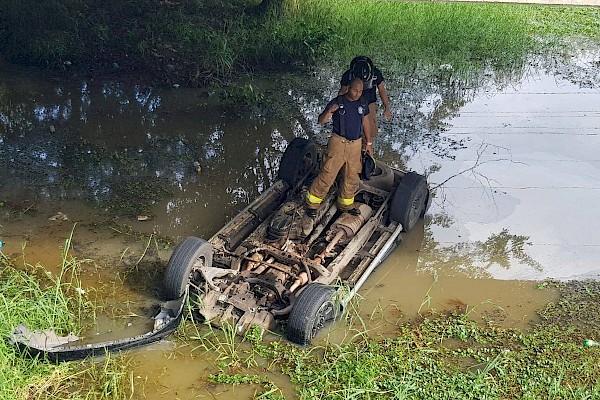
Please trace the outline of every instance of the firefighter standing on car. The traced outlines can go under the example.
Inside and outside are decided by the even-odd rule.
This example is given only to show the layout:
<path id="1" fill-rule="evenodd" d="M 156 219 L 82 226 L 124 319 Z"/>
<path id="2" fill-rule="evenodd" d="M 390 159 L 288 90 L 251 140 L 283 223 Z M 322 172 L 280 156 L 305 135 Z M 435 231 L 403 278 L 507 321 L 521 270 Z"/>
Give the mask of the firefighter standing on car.
<path id="1" fill-rule="evenodd" d="M 343 174 L 341 187 L 338 192 L 338 205 L 341 210 L 356 213 L 354 206 L 354 196 L 360 180 L 359 176 L 362 167 L 361 158 L 363 147 L 363 135 L 365 139 L 366 151 L 370 153 L 372 149 L 372 119 L 368 118 L 369 110 L 367 102 L 361 97 L 363 92 L 363 81 L 359 78 L 353 78 L 349 84 L 349 89 L 344 95 L 336 97 L 329 102 L 318 118 L 318 122 L 323 125 L 333 118 L 333 132 L 329 140 L 324 157 L 323 167 L 316 178 L 311 184 L 306 196 L 306 217 L 303 222 L 303 230 L 306 234 L 312 230 L 313 220 L 317 211 L 333 184 L 340 169 Z"/>

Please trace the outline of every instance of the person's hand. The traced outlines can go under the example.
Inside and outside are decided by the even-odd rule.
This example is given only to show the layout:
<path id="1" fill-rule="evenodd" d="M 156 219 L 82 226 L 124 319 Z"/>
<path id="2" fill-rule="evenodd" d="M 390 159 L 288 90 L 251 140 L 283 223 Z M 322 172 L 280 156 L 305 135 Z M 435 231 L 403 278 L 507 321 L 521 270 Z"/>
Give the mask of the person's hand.
<path id="1" fill-rule="evenodd" d="M 332 104 L 328 110 L 331 114 L 335 113 L 335 111 L 337 111 L 340 107 L 338 103 L 333 103 L 335 104 Z"/>
<path id="2" fill-rule="evenodd" d="M 387 121 L 390 121 L 391 119 L 391 110 L 387 107 L 383 106 L 385 107 L 384 114 L 384 116 Z"/>
<path id="3" fill-rule="evenodd" d="M 372 156 L 373 154 L 373 146 L 372 142 L 367 142 L 364 149 L 365 152 Z"/>

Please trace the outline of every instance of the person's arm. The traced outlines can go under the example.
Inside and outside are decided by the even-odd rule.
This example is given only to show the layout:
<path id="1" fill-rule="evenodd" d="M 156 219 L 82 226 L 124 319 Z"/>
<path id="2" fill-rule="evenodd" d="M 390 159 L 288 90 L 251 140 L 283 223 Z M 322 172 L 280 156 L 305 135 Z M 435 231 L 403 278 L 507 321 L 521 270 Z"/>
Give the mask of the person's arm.
<path id="1" fill-rule="evenodd" d="M 318 117 L 318 123 L 322 125 L 326 124 L 332 117 L 335 112 L 339 109 L 339 104 L 336 102 L 328 104 L 328 105 L 325 109 Z"/>
<path id="2" fill-rule="evenodd" d="M 365 151 L 371 155 L 373 154 L 373 150 L 374 124 L 372 118 L 363 117 L 363 130 L 365 137 Z"/>
<path id="3" fill-rule="evenodd" d="M 381 82 L 377 87 L 382 101 L 384 106 L 384 116 L 386 120 L 390 120 L 391 118 L 391 111 L 390 104 L 387 92 L 385 86 L 383 82 Z"/>

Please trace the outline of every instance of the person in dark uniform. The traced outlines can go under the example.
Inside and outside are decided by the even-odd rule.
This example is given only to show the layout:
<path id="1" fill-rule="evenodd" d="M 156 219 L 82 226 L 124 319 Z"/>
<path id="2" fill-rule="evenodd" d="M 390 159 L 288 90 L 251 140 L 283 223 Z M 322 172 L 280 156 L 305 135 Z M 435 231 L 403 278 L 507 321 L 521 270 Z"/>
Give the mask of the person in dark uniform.
<path id="1" fill-rule="evenodd" d="M 349 88 L 344 95 L 338 96 L 330 101 L 318 118 L 318 122 L 323 125 L 333 118 L 333 130 L 324 157 L 323 168 L 310 186 L 305 199 L 306 207 L 306 217 L 303 223 L 303 231 L 306 233 L 312 230 L 312 220 L 335 180 L 339 171 L 343 172 L 342 184 L 339 190 L 337 202 L 341 210 L 355 213 L 354 196 L 360 181 L 359 175 L 362 169 L 361 158 L 363 147 L 363 136 L 368 144 L 372 139 L 372 123 L 369 117 L 369 109 L 368 104 L 363 96 L 363 81 L 358 78 L 353 78 L 349 83 Z"/>
<path id="2" fill-rule="evenodd" d="M 384 116 L 387 120 L 391 120 L 391 110 L 388 95 L 384 83 L 384 79 L 380 70 L 374 66 L 372 61 L 369 57 L 363 56 L 357 56 L 350 62 L 350 67 L 342 76 L 338 95 L 342 95 L 347 92 L 349 83 L 353 78 L 360 78 L 363 82 L 363 96 L 367 102 L 369 107 L 369 115 L 373 122 L 374 131 L 373 132 L 373 138 L 377 135 L 378 130 L 377 117 L 377 92 L 379 92 L 384 108 Z M 367 145 L 367 151 L 372 154 L 372 143 Z"/>

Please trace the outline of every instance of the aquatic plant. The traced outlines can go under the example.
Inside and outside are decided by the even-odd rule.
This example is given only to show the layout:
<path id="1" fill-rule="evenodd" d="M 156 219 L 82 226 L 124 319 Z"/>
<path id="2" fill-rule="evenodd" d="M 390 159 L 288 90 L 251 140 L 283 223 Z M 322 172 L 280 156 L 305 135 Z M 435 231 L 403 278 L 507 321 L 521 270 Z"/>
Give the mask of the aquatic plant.
<path id="1" fill-rule="evenodd" d="M 91 260 L 74 258 L 71 253 L 71 237 L 65 241 L 62 264 L 58 274 L 53 274 L 41 266 L 26 264 L 22 267 L 17 267 L 11 259 L 0 251 L 0 301 L 3 305 L 0 309 L 0 334 L 3 340 L 0 341 L 0 370 L 0 399 L 112 399 L 124 399 L 129 397 L 133 389 L 129 384 L 130 364 L 121 357 L 107 357 L 99 363 L 77 362 L 55 364 L 20 353 L 18 349 L 10 345 L 7 340 L 10 336 L 13 328 L 22 323 L 35 330 L 53 329 L 58 333 L 79 332 L 85 321 L 94 317 L 95 306 L 87 297 L 79 279 L 79 272 L 81 265 Z"/>
<path id="2" fill-rule="evenodd" d="M 269 370 L 282 372 L 290 377 L 300 399 L 387 399 L 532 399 L 549 398 L 572 399 L 591 399 L 600 397 L 600 384 L 597 378 L 600 368 L 596 361 L 600 353 L 600 347 L 585 347 L 584 338 L 596 339 L 599 322 L 596 310 L 599 285 L 596 281 L 563 283 L 545 282 L 538 287 L 558 289 L 561 295 L 559 299 L 542 310 L 543 322 L 527 331 L 500 327 L 491 321 L 478 322 L 470 318 L 470 310 L 457 310 L 444 313 L 430 313 L 417 321 L 397 323 L 397 331 L 384 337 L 371 337 L 367 334 L 357 334 L 340 344 L 330 343 L 304 348 L 278 341 L 252 343 L 252 350 L 238 346 L 238 358 L 251 353 L 264 359 Z M 213 376 L 212 381 L 225 384 L 264 384 L 268 381 L 252 370 L 241 373 L 236 367 Z M 260 371 L 264 371 L 265 363 L 259 360 Z M 591 312 L 578 313 L 577 310 L 585 310 L 589 305 Z"/>

